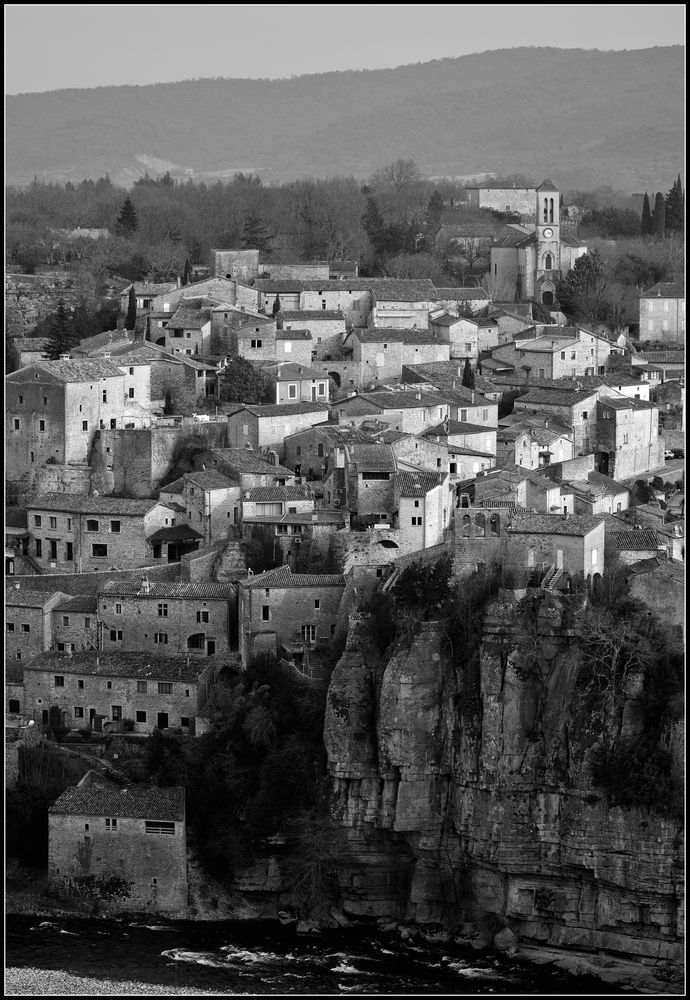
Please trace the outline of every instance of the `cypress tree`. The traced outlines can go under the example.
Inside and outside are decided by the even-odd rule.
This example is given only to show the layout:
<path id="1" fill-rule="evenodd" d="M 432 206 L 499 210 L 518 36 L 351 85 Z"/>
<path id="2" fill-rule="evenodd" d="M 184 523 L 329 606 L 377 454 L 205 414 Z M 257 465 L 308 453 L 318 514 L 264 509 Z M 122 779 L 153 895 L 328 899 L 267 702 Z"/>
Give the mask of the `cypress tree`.
<path id="1" fill-rule="evenodd" d="M 132 285 L 129 292 L 128 305 L 125 324 L 125 330 L 134 330 L 136 325 L 136 318 L 137 314 L 136 303 L 136 297 L 134 287 L 134 285 Z"/>
<path id="2" fill-rule="evenodd" d="M 128 196 L 121 208 L 119 216 L 117 220 L 117 226 L 120 232 L 125 235 L 130 235 L 136 231 L 138 227 L 138 220 L 135 208 Z"/>
<path id="3" fill-rule="evenodd" d="M 46 352 L 49 359 L 56 360 L 63 354 L 68 354 L 75 343 L 75 337 L 71 319 L 63 299 L 59 299 L 57 309 L 48 334 L 48 343 L 46 347 Z"/>
<path id="4" fill-rule="evenodd" d="M 276 294 L 276 297 L 272 311 L 272 315 L 274 318 L 281 309 L 280 297 L 279 294 Z"/>
<path id="5" fill-rule="evenodd" d="M 652 231 L 652 224 L 650 204 L 648 194 L 645 190 L 642 212 L 640 232 L 642 236 L 650 235 Z"/>
<path id="6" fill-rule="evenodd" d="M 665 202 L 663 194 L 658 192 L 655 198 L 655 204 L 652 216 L 652 234 L 659 238 L 663 238 L 665 234 Z"/>
<path id="7" fill-rule="evenodd" d="M 185 260 L 184 269 L 182 277 L 182 285 L 185 286 L 191 283 L 192 273 L 192 266 L 188 256 Z"/>
<path id="8" fill-rule="evenodd" d="M 462 385 L 469 389 L 473 389 L 475 384 L 475 379 L 469 359 L 466 357 L 462 379 Z"/>
<path id="9" fill-rule="evenodd" d="M 666 195 L 665 204 L 665 221 L 667 231 L 682 232 L 684 228 L 684 214 L 685 216 L 684 195 L 680 176 L 679 174 L 671 189 Z"/>

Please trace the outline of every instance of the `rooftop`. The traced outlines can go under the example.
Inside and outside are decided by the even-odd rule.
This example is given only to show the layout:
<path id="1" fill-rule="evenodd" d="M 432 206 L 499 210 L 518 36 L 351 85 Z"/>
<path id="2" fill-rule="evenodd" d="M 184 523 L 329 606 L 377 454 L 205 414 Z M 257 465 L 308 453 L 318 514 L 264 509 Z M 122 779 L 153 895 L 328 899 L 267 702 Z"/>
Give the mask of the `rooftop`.
<path id="1" fill-rule="evenodd" d="M 374 444 L 353 444 L 349 449 L 350 460 L 356 464 L 358 472 L 375 471 L 395 471 L 396 465 L 394 456 L 390 445 Z"/>
<path id="2" fill-rule="evenodd" d="M 638 551 L 657 550 L 663 544 L 656 532 L 652 529 L 638 529 L 630 531 L 615 531 L 610 533 L 607 539 L 617 551 Z"/>
<path id="3" fill-rule="evenodd" d="M 490 295 L 486 290 L 478 286 L 460 286 L 456 287 L 434 287 L 433 301 L 457 301 L 490 300 Z"/>
<path id="4" fill-rule="evenodd" d="M 151 544 L 162 543 L 173 543 L 185 541 L 199 541 L 203 536 L 191 526 L 187 524 L 180 524 L 169 527 L 162 527 L 149 536 L 148 540 Z M 182 512 L 186 508 L 180 508 Z"/>
<path id="5" fill-rule="evenodd" d="M 62 592 L 57 590 L 53 591 L 24 589 L 16 590 L 11 585 L 6 589 L 5 602 L 5 607 L 11 607 L 42 608 L 53 598 Z M 68 595 L 61 595 L 66 598 Z"/>
<path id="6" fill-rule="evenodd" d="M 134 596 L 152 599 L 164 598 L 169 599 L 207 600 L 231 600 L 234 596 L 234 589 L 231 584 L 211 582 L 165 581 L 148 581 L 146 586 L 142 586 L 142 580 L 134 580 L 130 578 L 122 581 L 116 580 L 107 581 L 98 587 L 98 595 L 115 596 Z"/>
<path id="7" fill-rule="evenodd" d="M 550 534 L 577 536 L 584 536 L 603 523 L 602 517 L 583 515 L 540 514 L 528 512 L 516 511 L 513 516 L 509 530 L 517 533 Z"/>
<path id="8" fill-rule="evenodd" d="M 288 310 L 282 312 L 283 319 L 289 321 L 296 320 L 301 321 L 340 320 L 344 320 L 344 315 L 342 311 L 338 310 Z"/>
<path id="9" fill-rule="evenodd" d="M 203 490 L 226 489 L 234 488 L 236 484 L 224 474 L 214 469 L 206 471 L 195 471 L 184 474 L 185 485 L 189 483 Z"/>
<path id="10" fill-rule="evenodd" d="M 282 566 L 258 575 L 246 578 L 239 582 L 241 586 L 247 589 L 289 589 L 295 587 L 345 587 L 345 576 L 333 574 L 302 574 L 292 573 L 289 566 Z"/>
<path id="11" fill-rule="evenodd" d="M 211 448 L 211 454 L 225 465 L 240 473 L 267 475 L 272 475 L 278 478 L 292 477 L 294 473 L 286 467 L 272 464 L 255 452 L 245 448 Z"/>
<path id="12" fill-rule="evenodd" d="M 380 343 L 423 344 L 438 345 L 439 341 L 424 330 L 383 328 L 354 329 L 350 335 L 359 339 L 361 343 Z"/>
<path id="13" fill-rule="evenodd" d="M 641 293 L 640 297 L 645 298 L 649 297 L 672 298 L 685 299 L 684 282 L 659 282 Z"/>
<path id="14" fill-rule="evenodd" d="M 112 677 L 159 681 L 195 682 L 209 668 L 209 661 L 205 658 L 182 656 L 160 656 L 154 653 L 142 652 L 125 653 L 117 652 L 91 652 L 82 651 L 69 654 L 54 652 L 43 652 L 25 664 L 24 671 L 40 671 L 52 673 Z"/>
<path id="15" fill-rule="evenodd" d="M 397 484 L 399 495 L 404 497 L 417 496 L 422 496 L 438 486 L 441 480 L 437 474 L 428 472 L 408 472 L 406 471 L 397 473 Z"/>
<path id="16" fill-rule="evenodd" d="M 85 496 L 76 494 L 56 493 L 33 494 L 26 506 L 30 510 L 45 510 L 63 512 L 100 515 L 143 516 L 159 505 L 159 501 L 150 499 L 135 499 L 106 496 Z"/>
<path id="17" fill-rule="evenodd" d="M 251 502 L 290 501 L 296 501 L 313 500 L 313 494 L 307 485 L 287 485 L 285 486 L 276 486 L 254 487 L 248 491 L 245 499 Z"/>
<path id="18" fill-rule="evenodd" d="M 11 373 L 7 377 L 8 382 L 17 383 L 25 383 L 34 381 L 64 384 L 94 381 L 115 377 L 122 378 L 123 374 L 120 368 L 110 360 L 83 359 L 85 360 L 68 360 L 40 361 Z"/>
<path id="19" fill-rule="evenodd" d="M 76 614 L 78 613 L 91 614 L 95 615 L 97 612 L 97 595 L 94 593 L 68 597 L 54 606 L 53 612 L 59 612 L 63 613 L 67 612 Z"/>
<path id="20" fill-rule="evenodd" d="M 123 788 L 116 787 L 104 787 L 99 784 L 80 784 L 67 788 L 50 808 L 48 813 L 87 816 L 104 816 L 120 818 L 139 818 L 182 822 L 185 817 L 185 790 L 181 787 L 166 787 L 134 785 Z"/>
<path id="21" fill-rule="evenodd" d="M 248 404 L 240 409 L 245 409 L 259 418 L 269 418 L 301 414 L 314 413 L 322 413 L 327 416 L 328 410 L 328 406 L 324 404 L 313 402 L 299 402 L 301 403 L 260 405 Z"/>

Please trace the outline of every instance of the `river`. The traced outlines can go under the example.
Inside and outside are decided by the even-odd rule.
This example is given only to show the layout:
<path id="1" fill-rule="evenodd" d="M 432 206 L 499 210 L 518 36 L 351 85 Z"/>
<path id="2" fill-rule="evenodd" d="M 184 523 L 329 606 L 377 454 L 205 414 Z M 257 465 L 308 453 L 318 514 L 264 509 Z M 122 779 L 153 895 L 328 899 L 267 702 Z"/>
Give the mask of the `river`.
<path id="1" fill-rule="evenodd" d="M 308 995 L 389 994 L 617 995 L 637 992 L 628 988 L 612 989 L 591 976 L 575 976 L 547 967 L 521 962 L 492 951 L 483 953 L 449 944 L 428 944 L 385 935 L 374 927 L 327 931 L 317 935 L 298 935 L 293 927 L 285 927 L 275 922 L 166 922 L 145 924 L 126 919 L 70 918 L 46 920 L 36 917 L 11 915 L 6 918 L 6 992 L 10 995 L 239 995 L 304 994 Z"/>

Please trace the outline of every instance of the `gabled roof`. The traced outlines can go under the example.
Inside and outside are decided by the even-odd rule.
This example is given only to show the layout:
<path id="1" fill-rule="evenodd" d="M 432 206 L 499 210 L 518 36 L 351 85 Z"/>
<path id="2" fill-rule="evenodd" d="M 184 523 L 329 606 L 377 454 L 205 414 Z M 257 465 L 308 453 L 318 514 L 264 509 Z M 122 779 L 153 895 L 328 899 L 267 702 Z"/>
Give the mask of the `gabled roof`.
<path id="1" fill-rule="evenodd" d="M 295 362 L 276 362 L 272 361 L 261 366 L 261 370 L 267 375 L 279 381 L 286 381 L 315 380 L 327 381 L 328 375 L 317 369 L 304 364 L 300 364 Z"/>
<path id="2" fill-rule="evenodd" d="M 307 485 L 286 485 L 279 486 L 254 487 L 248 491 L 245 499 L 251 502 L 282 501 L 298 501 L 313 500 L 313 494 Z"/>
<path id="3" fill-rule="evenodd" d="M 183 494 L 184 488 L 184 475 L 174 481 L 159 488 L 159 494 L 162 492 L 178 495 Z"/>
<path id="4" fill-rule="evenodd" d="M 157 283 L 149 282 L 135 282 L 131 285 L 127 286 L 121 293 L 129 292 L 130 287 L 134 287 L 135 295 L 142 296 L 150 295 L 154 296 L 177 290 L 178 288 L 177 282 L 169 282 Z"/>
<path id="5" fill-rule="evenodd" d="M 245 448 L 211 448 L 211 454 L 233 470 L 240 473 L 264 475 L 271 475 L 277 478 L 286 478 L 294 476 L 294 472 L 287 467 L 277 464 L 273 464 L 255 452 Z"/>
<path id="6" fill-rule="evenodd" d="M 437 487 L 442 481 L 437 474 L 428 472 L 419 472 L 399 471 L 396 478 L 398 492 L 400 496 L 409 497 L 420 496 L 424 495 Z"/>
<path id="7" fill-rule="evenodd" d="M 179 524 L 169 527 L 164 527 L 159 529 L 147 538 L 150 543 L 172 543 L 184 541 L 199 541 L 203 536 L 188 524 Z M 183 507 L 180 511 L 184 511 Z"/>
<path id="8" fill-rule="evenodd" d="M 345 400 L 339 401 L 339 406 L 348 403 L 350 399 L 363 399 L 384 410 L 394 410 L 425 408 L 442 404 L 446 401 L 439 395 L 427 392 L 413 390 L 396 392 L 382 390 L 373 392 L 360 393 L 357 397 L 351 397 Z"/>
<path id="9" fill-rule="evenodd" d="M 204 471 L 195 471 L 184 474 L 185 486 L 188 482 L 207 492 L 216 489 L 226 489 L 235 488 L 236 484 L 224 474 L 214 469 Z"/>
<path id="10" fill-rule="evenodd" d="M 595 390 L 588 391 L 548 389 L 534 389 L 515 399 L 515 405 L 523 405 L 542 406 L 546 405 L 570 407 L 596 396 Z"/>
<path id="11" fill-rule="evenodd" d="M 99 784 L 84 785 L 80 784 L 66 789 L 49 809 L 49 814 L 60 814 L 86 816 L 105 816 L 117 818 L 140 818 L 150 820 L 183 822 L 185 815 L 185 789 L 181 787 L 165 787 L 136 785 L 123 788 L 116 787 L 104 787 Z"/>
<path id="12" fill-rule="evenodd" d="M 5 600 L 6 607 L 29 608 L 44 608 L 46 604 L 56 596 L 61 594 L 66 600 L 68 595 L 58 590 L 51 591 L 25 588 L 15 589 L 10 586 L 6 591 Z"/>
<path id="13" fill-rule="evenodd" d="M 169 328 L 200 329 L 211 322 L 211 314 L 209 309 L 197 309 L 185 304 L 181 304 L 171 317 L 169 323 Z"/>
<path id="14" fill-rule="evenodd" d="M 663 545 L 663 544 L 657 533 L 652 529 L 638 529 L 630 531 L 623 531 L 611 532 L 607 538 L 607 542 L 610 542 L 617 551 L 639 551 L 656 550 Z"/>
<path id="15" fill-rule="evenodd" d="M 439 345 L 439 341 L 426 331 L 420 330 L 384 328 L 354 329 L 348 336 L 358 338 L 361 343 L 381 343 L 420 344 Z"/>
<path id="16" fill-rule="evenodd" d="M 442 422 L 424 431 L 422 437 L 443 436 L 449 436 L 455 434 L 474 434 L 496 432 L 496 428 L 476 424 L 466 421 L 449 420 L 446 422 Z"/>
<path id="17" fill-rule="evenodd" d="M 308 341 L 313 339 L 311 332 L 307 329 L 296 329 L 279 329 L 276 331 L 275 338 L 277 341 L 298 340 Z"/>
<path id="18" fill-rule="evenodd" d="M 113 596 L 134 596 L 144 599 L 174 599 L 205 600 L 209 599 L 230 600 L 234 597 L 235 591 L 233 586 L 227 583 L 153 580 L 142 586 L 142 580 L 136 580 L 130 578 L 122 580 L 113 580 L 107 581 L 98 587 L 98 595 Z M 195 536 L 200 537 L 196 531 Z"/>
<path id="19" fill-rule="evenodd" d="M 557 193 L 559 189 L 556 187 L 550 179 L 546 178 L 541 183 L 536 190 L 541 192 L 542 190 Z"/>
<path id="20" fill-rule="evenodd" d="M 640 293 L 641 298 L 655 297 L 664 298 L 672 298 L 685 299 L 684 282 L 658 282 L 646 290 Z"/>
<path id="21" fill-rule="evenodd" d="M 25 664 L 24 670 L 54 673 L 110 677 L 120 677 L 169 681 L 195 681 L 208 669 L 209 661 L 205 658 L 161 655 L 151 652 L 135 652 L 129 653 L 102 651 L 97 652 L 80 651 L 67 655 L 55 652 L 43 652 Z"/>
<path id="22" fill-rule="evenodd" d="M 122 378 L 123 374 L 119 367 L 109 360 L 83 359 L 85 360 L 70 360 L 40 361 L 7 375 L 7 381 L 12 383 L 43 382 L 52 382 L 58 384 L 63 384 L 96 381 L 107 378 L 117 377 Z"/>
<path id="23" fill-rule="evenodd" d="M 356 464 L 358 472 L 372 471 L 381 472 L 394 472 L 397 465 L 390 445 L 372 444 L 354 444 L 348 450 L 351 461 Z"/>
<path id="24" fill-rule="evenodd" d="M 246 410 L 259 418 L 269 418 L 299 414 L 316 413 L 322 412 L 326 414 L 329 408 L 326 404 L 311 402 L 299 402 L 301 403 L 260 405 L 246 404 L 227 416 L 231 416 L 242 410 Z"/>
<path id="25" fill-rule="evenodd" d="M 287 310 L 282 312 L 283 320 L 315 321 L 336 320 L 344 320 L 345 316 L 341 310 Z"/>
<path id="26" fill-rule="evenodd" d="M 74 614 L 81 613 L 96 615 L 97 611 L 97 593 L 92 594 L 84 594 L 68 597 L 54 606 L 52 610 L 55 613 L 70 613 Z"/>
<path id="27" fill-rule="evenodd" d="M 75 494 L 55 493 L 33 494 L 26 506 L 30 510 L 45 510 L 62 512 L 100 515 L 143 516 L 159 505 L 159 501 L 150 499 L 136 499 L 105 496 L 86 496 Z"/>
<path id="28" fill-rule="evenodd" d="M 283 566 L 267 571 L 261 574 L 246 578 L 240 581 L 240 586 L 247 589 L 290 589 L 296 587 L 313 587 L 317 588 L 330 587 L 345 587 L 345 577 L 338 574 L 302 574 L 292 573 L 289 566 Z"/>
<path id="29" fill-rule="evenodd" d="M 435 301 L 443 301 L 447 300 L 454 301 L 489 300 L 491 295 L 484 289 L 478 286 L 463 286 L 461 287 L 435 287 L 433 290 L 434 294 L 431 298 Z"/>
<path id="30" fill-rule="evenodd" d="M 602 517 L 589 515 L 576 515 L 564 516 L 560 514 L 540 514 L 520 511 L 516 511 L 512 518 L 509 530 L 518 533 L 568 535 L 571 536 L 584 536 L 597 527 L 604 523 Z"/>

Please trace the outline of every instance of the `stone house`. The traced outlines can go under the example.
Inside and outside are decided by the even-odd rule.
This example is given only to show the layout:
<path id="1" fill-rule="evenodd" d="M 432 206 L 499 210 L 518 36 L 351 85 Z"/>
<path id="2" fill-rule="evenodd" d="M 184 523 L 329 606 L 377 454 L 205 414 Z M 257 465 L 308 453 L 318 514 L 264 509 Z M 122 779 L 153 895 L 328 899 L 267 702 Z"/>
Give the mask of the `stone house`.
<path id="1" fill-rule="evenodd" d="M 340 423 L 359 427 L 373 417 L 389 425 L 390 429 L 406 433 L 419 434 L 425 429 L 445 419 L 449 414 L 449 405 L 440 395 L 427 392 L 417 391 L 411 388 L 404 391 L 382 391 L 357 393 L 333 405 Z"/>
<path id="2" fill-rule="evenodd" d="M 59 895 L 80 895 L 85 879 L 97 882 L 116 876 L 128 883 L 128 895 L 117 899 L 115 906 L 117 912 L 124 910 L 174 916 L 186 912 L 187 901 L 185 791 L 183 787 L 129 786 L 122 788 L 89 771 L 76 786 L 67 788 L 48 811 L 48 883 L 51 891 Z"/>
<path id="3" fill-rule="evenodd" d="M 345 340 L 345 348 L 351 347 L 353 361 L 360 366 L 360 381 L 365 382 L 373 380 L 382 382 L 400 380 L 403 365 L 429 363 L 449 360 L 450 344 L 440 342 L 436 337 L 424 331 L 401 328 L 366 329 L 353 329 Z"/>
<path id="4" fill-rule="evenodd" d="M 450 494 L 448 473 L 444 470 L 441 474 L 422 471 L 399 471 L 394 478 L 394 501 L 400 531 L 401 547 L 405 552 L 421 550 L 442 544 L 449 521 Z"/>
<path id="5" fill-rule="evenodd" d="M 183 301 L 173 313 L 156 342 L 172 354 L 191 355 L 204 355 L 210 353 L 211 339 L 211 308 L 194 308 L 194 304 Z"/>
<path id="6" fill-rule="evenodd" d="M 526 369 L 533 378 L 546 379 L 605 374 L 607 359 L 615 348 L 608 340 L 581 328 L 543 325 L 536 325 L 522 331 L 519 339 L 492 349 L 492 359 L 508 365 L 513 369 Z"/>
<path id="7" fill-rule="evenodd" d="M 329 360 L 340 353 L 346 333 L 346 322 L 344 314 L 339 310 L 328 311 L 324 310 L 281 310 L 281 315 L 284 331 L 289 331 L 293 329 L 307 329 L 311 334 L 311 360 Z"/>
<path id="8" fill-rule="evenodd" d="M 447 464 L 441 463 L 446 467 L 453 485 L 473 478 L 481 472 L 493 468 L 496 463 L 496 430 L 490 427 L 447 419 L 443 423 L 431 428 L 423 434 L 424 439 L 445 445 Z"/>
<path id="9" fill-rule="evenodd" d="M 186 523 L 200 533 L 203 545 L 206 546 L 227 538 L 233 534 L 233 528 L 239 525 L 241 516 L 241 488 L 238 484 L 216 469 L 205 471 L 197 471 L 185 474 L 183 478 L 183 489 Z"/>
<path id="10" fill-rule="evenodd" d="M 119 364 L 132 366 L 142 362 L 148 365 L 150 372 L 150 403 L 152 411 L 162 411 L 169 393 L 176 412 L 188 412 L 200 400 L 206 398 L 207 392 L 206 374 L 210 366 L 186 355 L 169 353 L 162 346 L 149 342 L 137 341 L 111 350 L 111 359 Z"/>
<path id="11" fill-rule="evenodd" d="M 242 522 L 247 518 L 254 519 L 267 516 L 271 517 L 282 516 L 287 514 L 310 513 L 314 510 L 314 496 L 308 485 L 254 487 L 245 493 L 242 498 Z"/>
<path id="12" fill-rule="evenodd" d="M 212 448 L 202 456 L 202 461 L 206 468 L 212 467 L 238 485 L 243 493 L 255 486 L 293 485 L 294 480 L 294 471 L 274 461 L 276 453 L 258 453 L 246 448 Z"/>
<path id="13" fill-rule="evenodd" d="M 522 418 L 527 415 L 555 416 L 560 424 L 572 429 L 572 443 L 575 456 L 591 454 L 596 451 L 598 438 L 597 390 L 557 389 L 532 389 L 515 400 L 514 412 Z"/>
<path id="14" fill-rule="evenodd" d="M 388 279 L 379 279 L 374 282 L 372 289 L 372 311 L 370 321 L 371 326 L 389 329 L 415 329 L 424 330 L 428 329 L 428 314 L 434 303 L 434 289 L 430 282 L 425 279 L 408 279 L 404 280 Z"/>
<path id="15" fill-rule="evenodd" d="M 113 497 L 54 494 L 36 494 L 27 505 L 30 554 L 43 572 L 78 573 L 111 569 L 132 569 L 151 564 L 151 546 L 148 539 L 158 529 L 170 525 L 175 513 L 170 508 L 154 500 L 137 500 Z"/>
<path id="16" fill-rule="evenodd" d="M 177 281 L 159 283 L 144 281 L 127 285 L 120 293 L 120 312 L 126 316 L 128 309 L 130 290 L 134 289 L 136 303 L 137 317 L 144 315 L 151 310 L 155 302 L 159 297 L 179 289 L 181 284 Z"/>
<path id="17" fill-rule="evenodd" d="M 428 391 L 434 391 L 449 402 L 451 419 L 496 427 L 498 423 L 498 407 L 503 391 L 482 375 L 475 374 L 475 389 L 470 389 L 462 385 L 464 366 L 455 361 L 425 365 L 403 366 L 402 381 L 405 387 L 419 391 L 420 386 L 425 386 Z"/>
<path id="18" fill-rule="evenodd" d="M 20 369 L 47 359 L 47 351 L 50 338 L 28 338 L 14 337 L 8 343 L 8 354 L 15 369 Z"/>
<path id="19" fill-rule="evenodd" d="M 679 378 L 684 385 L 685 371 L 685 349 L 677 346 L 676 349 L 658 350 L 647 348 L 632 356 L 632 362 L 633 366 L 644 373 L 643 377 L 650 381 L 664 381 L 675 378 Z"/>
<path id="20" fill-rule="evenodd" d="M 136 653 L 149 651 L 158 656 L 225 657 L 236 645 L 236 592 L 231 584 L 211 582 L 150 581 L 145 577 L 140 581 L 107 581 L 98 588 L 98 617 L 101 629 L 101 649 L 107 653 Z"/>
<path id="21" fill-rule="evenodd" d="M 222 277 L 211 277 L 187 286 L 177 285 L 168 291 L 164 291 L 154 297 L 151 303 L 151 312 L 156 313 L 166 313 L 172 315 L 179 307 L 183 307 L 188 302 L 203 299 L 207 306 L 222 303 L 235 304 L 235 281 Z"/>
<path id="22" fill-rule="evenodd" d="M 639 340 L 657 341 L 685 345 L 685 297 L 684 284 L 680 282 L 660 282 L 641 292 L 639 299 Z"/>
<path id="23" fill-rule="evenodd" d="M 168 656 L 148 650 L 128 653 L 101 650 L 69 653 L 46 652 L 36 657 L 24 667 L 25 713 L 42 725 L 48 725 L 50 707 L 57 707 L 66 726 L 76 729 L 87 726 L 120 732 L 124 720 L 132 720 L 136 733 L 149 734 L 156 728 L 181 728 L 185 734 L 194 734 L 194 720 L 204 706 L 210 692 L 217 661 L 203 656 L 178 655 Z"/>
<path id="24" fill-rule="evenodd" d="M 463 361 L 467 359 L 475 366 L 479 356 L 479 320 L 467 317 L 444 313 L 429 320 L 429 333 L 440 342 L 450 344 L 450 358 Z"/>
<path id="25" fill-rule="evenodd" d="M 51 613 L 51 643 L 50 648 L 59 652 L 71 652 L 85 650 L 94 650 L 98 648 L 97 609 L 97 594 L 81 594 L 70 597 L 65 597 L 54 606 Z"/>
<path id="26" fill-rule="evenodd" d="M 668 522 L 659 526 L 656 530 L 661 542 L 665 549 L 666 558 L 670 560 L 680 561 L 684 561 L 685 547 L 685 521 L 683 517 L 681 519 Z"/>
<path id="27" fill-rule="evenodd" d="M 519 215 L 524 222 L 532 222 L 536 220 L 535 213 L 537 192 L 535 188 L 478 186 L 465 188 L 469 207 L 492 210 L 498 212 Z"/>
<path id="28" fill-rule="evenodd" d="M 392 449 L 389 445 L 354 444 L 347 446 L 346 466 L 345 471 L 347 508 L 353 515 L 364 516 L 372 516 L 380 522 L 392 522 L 393 513 L 396 509 L 395 484 L 395 475 L 397 464 Z"/>
<path id="29" fill-rule="evenodd" d="M 509 563 L 527 574 L 537 570 L 553 574 L 549 583 L 564 590 L 569 579 L 580 578 L 585 580 L 603 572 L 605 552 L 605 526 L 603 518 L 589 515 L 536 514 L 525 511 L 516 510 L 512 513 L 507 532 L 507 543 L 506 552 Z"/>
<path id="30" fill-rule="evenodd" d="M 262 370 L 273 387 L 274 401 L 276 405 L 292 403 L 310 402 L 329 403 L 329 382 L 328 377 L 318 370 L 310 367 L 308 363 L 304 364 L 290 361 L 283 361 L 276 364 L 263 366 Z"/>
<path id="31" fill-rule="evenodd" d="M 627 487 L 596 471 L 588 472 L 586 479 L 572 479 L 568 483 L 574 498 L 574 509 L 576 514 L 590 514 L 619 513 L 629 509 L 630 491 Z"/>
<path id="32" fill-rule="evenodd" d="M 516 413 L 502 420 L 497 433 L 497 460 L 500 464 L 509 463 L 529 469 L 535 469 L 559 462 L 567 461 L 573 458 L 573 434 L 571 429 L 560 424 L 558 420 L 551 417 L 542 417 L 538 414 Z"/>
<path id="33" fill-rule="evenodd" d="M 52 644 L 52 613 L 54 608 L 69 599 L 67 594 L 57 591 L 18 589 L 10 587 L 6 590 L 5 601 L 5 660 L 7 664 L 13 661 L 24 663 L 39 654 L 50 649 Z"/>
<path id="34" fill-rule="evenodd" d="M 307 329 L 282 329 L 278 328 L 276 332 L 275 339 L 275 357 L 278 362 L 291 362 L 297 365 L 308 366 L 311 362 L 314 353 L 313 348 L 313 338 L 311 332 Z"/>
<path id="35" fill-rule="evenodd" d="M 24 474 L 34 475 L 47 463 L 68 464 L 87 463 L 97 430 L 120 425 L 128 410 L 128 396 L 125 390 L 125 372 L 111 360 L 61 360 L 43 362 L 10 374 L 6 379 L 6 463 L 8 479 L 18 479 Z"/>
<path id="36" fill-rule="evenodd" d="M 302 545 L 309 546 L 308 552 L 311 557 L 315 549 L 327 555 L 330 540 L 333 533 L 345 528 L 347 517 L 341 510 L 314 509 L 310 511 L 296 512 L 275 515 L 245 516 L 243 520 L 243 534 L 245 538 L 270 540 L 273 544 L 275 554 L 281 553 L 283 563 L 292 566 L 297 562 Z"/>
<path id="37" fill-rule="evenodd" d="M 263 449 L 275 450 L 280 458 L 283 454 L 285 437 L 298 431 L 310 427 L 327 419 L 329 411 L 327 405 L 316 402 L 303 402 L 295 404 L 245 405 L 228 414 L 227 419 L 228 442 L 231 447 L 242 448 L 248 445 L 256 451 Z"/>
<path id="38" fill-rule="evenodd" d="M 304 663 L 316 646 L 328 642 L 334 634 L 342 596 L 345 589 L 345 577 L 338 575 L 295 574 L 286 565 L 240 581 L 238 603 L 240 655 L 242 664 L 247 666 L 255 656 L 265 652 L 274 655 L 282 655 Z"/>
<path id="39" fill-rule="evenodd" d="M 649 529 L 606 531 L 607 556 L 619 563 L 628 566 L 646 559 L 656 558 L 660 555 L 665 555 L 665 548 L 663 540 L 655 530 Z"/>
<path id="40" fill-rule="evenodd" d="M 489 307 L 491 303 L 491 296 L 485 288 L 478 286 L 461 286 L 457 287 L 434 287 L 430 301 L 431 311 L 440 310 L 447 311 L 458 315 L 462 312 L 471 311 L 474 316 Z"/>
<path id="41" fill-rule="evenodd" d="M 221 302 L 211 307 L 211 353 L 216 354 L 245 356 L 245 352 L 261 350 L 266 340 L 266 352 L 251 358 L 257 360 L 273 358 L 276 323 L 274 317 L 268 317 L 263 314 L 242 309 L 227 302 Z M 251 340 L 262 339 L 261 348 L 251 347 Z"/>
<path id="42" fill-rule="evenodd" d="M 260 271 L 259 259 L 260 253 L 258 249 L 211 249 L 209 259 L 212 272 L 217 279 L 237 280 L 249 280 L 257 276 Z"/>
<path id="43" fill-rule="evenodd" d="M 346 446 L 355 443 L 363 444 L 372 443 L 373 439 L 367 432 L 346 425 L 322 423 L 286 436 L 284 443 L 285 464 L 294 470 L 294 475 L 309 478 L 320 478 L 336 468 L 344 468 L 346 461 Z"/>
<path id="44" fill-rule="evenodd" d="M 667 430 L 685 431 L 684 415 L 685 411 L 685 388 L 680 379 L 671 379 L 660 384 L 655 390 L 654 399 L 659 409 L 659 423 L 661 429 Z"/>
<path id="45" fill-rule="evenodd" d="M 654 404 L 624 397 L 607 397 L 601 399 L 597 405 L 597 444 L 600 471 L 621 480 L 661 467 L 664 462 L 664 438 L 659 436 L 659 408 Z"/>

